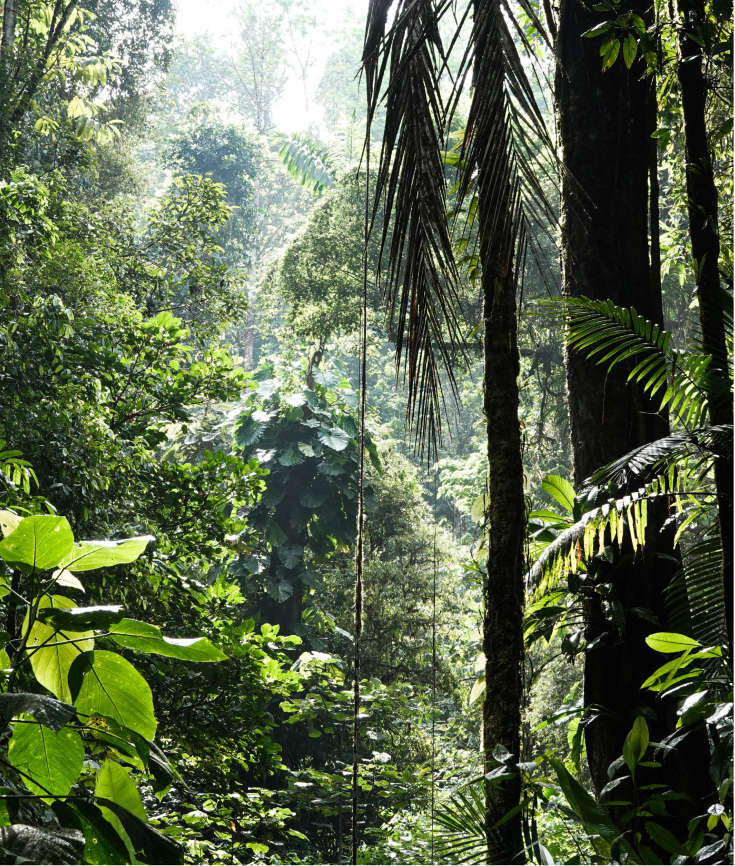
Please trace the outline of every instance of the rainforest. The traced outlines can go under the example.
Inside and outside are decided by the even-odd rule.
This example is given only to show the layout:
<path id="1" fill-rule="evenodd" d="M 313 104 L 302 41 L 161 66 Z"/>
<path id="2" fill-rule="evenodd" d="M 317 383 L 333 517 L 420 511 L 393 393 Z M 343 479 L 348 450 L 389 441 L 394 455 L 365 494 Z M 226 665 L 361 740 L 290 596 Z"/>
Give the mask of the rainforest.
<path id="1" fill-rule="evenodd" d="M 23 864 L 725 864 L 733 862 L 733 56 L 731 4 L 714 0 L 80 0 L 0 0 L 0 863 Z"/>

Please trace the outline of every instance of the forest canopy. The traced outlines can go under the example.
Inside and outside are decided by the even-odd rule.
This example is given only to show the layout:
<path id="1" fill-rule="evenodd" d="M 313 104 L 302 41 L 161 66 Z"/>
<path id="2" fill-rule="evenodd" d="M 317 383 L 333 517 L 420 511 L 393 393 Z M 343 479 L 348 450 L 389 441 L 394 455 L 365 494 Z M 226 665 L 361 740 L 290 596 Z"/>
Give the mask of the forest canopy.
<path id="1" fill-rule="evenodd" d="M 500 4 L 484 0 L 288 0 L 199 3 L 185 0 L 1 0 L 0 63 L 0 862 L 81 864 L 537 863 L 733 863 L 732 9 L 718 0 L 525 0 Z"/>

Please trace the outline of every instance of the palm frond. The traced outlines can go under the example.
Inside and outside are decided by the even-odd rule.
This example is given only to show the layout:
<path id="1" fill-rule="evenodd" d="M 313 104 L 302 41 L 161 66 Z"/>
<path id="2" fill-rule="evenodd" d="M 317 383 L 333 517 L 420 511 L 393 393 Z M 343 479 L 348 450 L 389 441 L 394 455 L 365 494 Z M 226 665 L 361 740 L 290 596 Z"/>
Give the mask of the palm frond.
<path id="1" fill-rule="evenodd" d="M 732 444 L 733 428 L 728 425 L 708 426 L 688 432 L 678 432 L 642 445 L 635 448 L 595 472 L 582 489 L 581 496 L 587 498 L 594 487 L 603 487 L 613 490 L 617 494 L 635 489 L 657 478 L 668 474 L 672 466 L 677 466 L 682 471 L 686 470 L 690 478 L 699 477 L 709 470 L 715 457 L 727 453 Z"/>
<path id="2" fill-rule="evenodd" d="M 484 779 L 480 777 L 471 781 L 451 794 L 449 799 L 437 807 L 435 814 L 437 828 L 436 851 L 440 858 L 456 863 L 475 862 L 487 862 L 487 842 L 485 828 Z"/>
<path id="3" fill-rule="evenodd" d="M 449 50 L 460 44 L 459 34 L 472 12 L 472 32 L 447 104 L 441 102 L 441 76 L 448 67 L 437 24 L 452 4 L 449 0 L 370 0 L 363 59 L 368 95 L 368 116 L 371 120 L 381 99 L 385 100 L 386 120 L 376 182 L 375 215 L 380 198 L 394 219 L 389 241 L 388 220 L 383 221 L 380 249 L 387 257 L 386 296 L 396 340 L 398 366 L 405 360 L 409 391 L 408 415 L 417 422 L 417 436 L 434 435 L 440 428 L 443 378 L 454 391 L 453 362 L 462 345 L 459 332 L 458 274 L 447 216 L 447 196 L 443 158 L 444 143 L 463 88 L 472 76 L 473 92 L 468 119 L 456 164 L 459 172 L 457 214 L 477 190 L 483 207 L 477 210 L 482 262 L 504 274 L 513 266 L 516 283 L 523 269 L 530 219 L 539 219 L 548 224 L 554 222 L 553 210 L 545 195 L 537 157 L 540 150 L 549 155 L 553 150 L 531 87 L 499 4 L 487 1 L 468 3 L 449 45 Z"/>
<path id="4" fill-rule="evenodd" d="M 554 586 L 563 574 L 576 571 L 593 556 L 601 554 L 609 543 L 620 545 L 625 537 L 629 537 L 635 551 L 646 544 L 648 502 L 664 500 L 678 517 L 677 541 L 686 527 L 701 517 L 705 507 L 701 499 L 714 495 L 707 477 L 717 456 L 731 450 L 733 430 L 729 425 L 703 427 L 691 432 L 676 433 L 638 447 L 597 471 L 585 484 L 577 497 L 577 501 L 586 501 L 589 506 L 579 520 L 561 532 L 538 556 L 533 566 L 526 574 L 526 588 L 533 589 L 541 586 L 546 590 Z M 693 567 L 693 587 L 697 582 L 697 568 Z M 697 548 L 693 547 L 693 562 L 697 561 Z"/>
<path id="5" fill-rule="evenodd" d="M 496 2 L 475 3 L 471 37 L 461 62 L 455 86 L 448 105 L 448 128 L 467 80 L 471 73 L 474 90 L 463 138 L 454 161 L 458 169 L 456 212 L 460 212 L 464 203 L 470 199 L 469 224 L 478 216 L 482 261 L 501 263 L 516 255 L 516 283 L 522 271 L 529 224 L 555 225 L 556 217 L 543 187 L 544 175 L 554 183 L 552 165 L 539 157 L 553 155 L 553 148 L 539 107 L 502 11 Z M 474 205 L 475 199 L 482 202 L 481 210 Z"/>
<path id="6" fill-rule="evenodd" d="M 500 863 L 507 850 L 504 846 L 501 828 L 529 803 L 525 798 L 488 828 L 486 823 L 487 817 L 485 798 L 487 784 L 494 785 L 507 776 L 507 770 L 501 766 L 495 773 L 473 779 L 453 791 L 446 800 L 439 805 L 435 812 L 435 821 L 437 826 L 435 850 L 439 857 L 449 863 Z"/>
<path id="7" fill-rule="evenodd" d="M 279 146 L 278 155 L 291 176 L 307 189 L 317 194 L 334 185 L 337 174 L 333 156 L 328 148 L 305 134 L 298 133 L 289 135 L 281 134 L 276 135 L 276 142 Z"/>
<path id="8" fill-rule="evenodd" d="M 692 636 L 703 644 L 714 645 L 726 643 L 727 635 L 724 614 L 724 596 L 722 578 L 722 550 L 720 539 L 715 536 L 708 536 L 685 549 L 682 569 L 675 575 L 666 591 L 666 607 L 672 629 Z"/>
<path id="9" fill-rule="evenodd" d="M 390 4 L 382 0 L 370 0 L 363 61 L 368 90 L 368 115 L 371 120 L 383 92 L 384 76 L 389 75 L 385 90 L 386 118 L 374 192 L 374 219 L 380 201 L 384 201 L 386 215 L 394 215 L 390 234 L 388 217 L 383 221 L 380 245 L 380 264 L 387 249 L 387 276 L 384 289 L 388 306 L 390 328 L 395 337 L 398 367 L 405 356 L 408 387 L 408 417 L 415 422 L 418 441 L 428 439 L 431 447 L 440 436 L 443 399 L 442 371 L 452 391 L 456 391 L 453 369 L 453 347 L 459 345 L 457 275 L 446 213 L 446 190 L 442 158 L 444 112 L 440 94 L 439 71 L 443 54 L 437 21 L 447 4 L 444 0 L 435 5 L 431 0 L 396 0 L 394 19 L 386 31 Z"/>
<path id="10" fill-rule="evenodd" d="M 652 397 L 661 392 L 660 411 L 668 410 L 687 426 L 695 427 L 703 423 L 709 404 L 708 397 L 720 387 L 728 387 L 711 367 L 711 357 L 700 353 L 675 350 L 671 346 L 671 335 L 661 326 L 643 317 L 633 307 L 621 307 L 609 300 L 596 300 L 580 297 L 561 300 L 568 327 L 568 344 L 571 350 L 586 352 L 586 357 L 601 365 L 606 365 L 608 372 L 621 363 L 629 363 L 628 381 L 637 383 Z"/>

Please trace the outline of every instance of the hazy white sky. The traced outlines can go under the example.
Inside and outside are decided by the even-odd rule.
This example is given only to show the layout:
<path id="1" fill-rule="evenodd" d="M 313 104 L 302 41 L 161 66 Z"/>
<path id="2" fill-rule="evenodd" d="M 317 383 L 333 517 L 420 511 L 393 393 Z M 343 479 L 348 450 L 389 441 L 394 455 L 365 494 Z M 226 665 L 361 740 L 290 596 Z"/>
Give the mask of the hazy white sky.
<path id="1" fill-rule="evenodd" d="M 226 50 L 230 48 L 237 33 L 233 23 L 239 0 L 177 0 L 177 34 L 185 39 L 207 33 Z M 309 85 L 313 90 L 320 80 L 330 49 L 330 43 L 335 29 L 349 20 L 364 22 L 368 0 L 312 0 L 311 6 L 318 20 L 324 24 L 323 30 L 315 34 L 312 43 L 312 53 L 315 59 L 309 78 Z M 302 84 L 295 74 L 287 83 L 282 97 L 274 107 L 274 123 L 286 133 L 306 129 L 310 122 L 321 123 L 321 117 L 307 116 L 305 111 Z"/>

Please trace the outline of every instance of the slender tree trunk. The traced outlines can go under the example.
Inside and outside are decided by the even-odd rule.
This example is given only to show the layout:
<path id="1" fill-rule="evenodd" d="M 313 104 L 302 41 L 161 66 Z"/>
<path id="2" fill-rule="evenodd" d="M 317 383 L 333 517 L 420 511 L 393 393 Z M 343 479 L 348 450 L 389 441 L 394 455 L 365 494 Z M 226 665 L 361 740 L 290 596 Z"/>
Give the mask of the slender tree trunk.
<path id="1" fill-rule="evenodd" d="M 731 382 L 724 326 L 724 304 L 728 303 L 721 288 L 718 267 L 720 247 L 718 228 L 718 199 L 709 147 L 705 116 L 707 85 L 703 72 L 701 40 L 705 23 L 705 10 L 703 0 L 677 0 L 680 23 L 680 60 L 677 71 L 681 88 L 687 164 L 686 168 L 689 226 L 693 258 L 696 272 L 700 322 L 704 351 L 712 356 L 714 368 L 725 383 Z M 731 655 L 733 635 L 733 457 L 727 453 L 715 461 L 715 478 L 720 529 L 723 549 L 723 574 L 726 622 Z M 733 411 L 730 387 L 711 387 L 709 395 L 711 424 L 733 425 Z"/>
<path id="2" fill-rule="evenodd" d="M 523 546 L 525 531 L 522 454 L 519 419 L 516 283 L 513 266 L 514 234 L 514 189 L 508 155 L 503 78 L 494 62 L 501 51 L 493 1 L 475 0 L 476 35 L 483 43 L 475 46 L 475 99 L 493 120 L 475 129 L 475 135 L 486 136 L 478 163 L 478 203 L 484 322 L 484 412 L 486 421 L 489 486 L 487 575 L 484 590 L 483 648 L 486 660 L 485 673 L 486 689 L 483 707 L 483 740 L 485 773 L 497 767 L 504 746 L 516 764 L 520 759 L 521 710 L 523 697 Z M 486 780 L 486 829 L 489 863 L 514 864 L 525 862 L 520 809 L 521 781 L 517 770 L 512 777 L 499 783 Z"/>
<path id="3" fill-rule="evenodd" d="M 511 272 L 497 273 L 489 267 L 483 277 L 485 302 L 484 389 L 484 409 L 486 418 L 489 473 L 489 531 L 487 573 L 484 596 L 483 645 L 486 662 L 485 674 L 486 692 L 483 707 L 483 735 L 485 773 L 497 766 L 493 753 L 497 746 L 505 746 L 516 761 L 520 760 L 520 727 L 521 723 L 523 638 L 522 627 L 523 595 L 523 543 L 525 522 L 523 492 L 523 475 L 518 407 L 515 283 Z M 520 800 L 520 776 L 498 783 L 487 783 L 486 790 L 489 863 L 513 864 L 525 862 L 519 813 L 499 829 L 492 829 L 496 822 L 517 806 Z"/>

